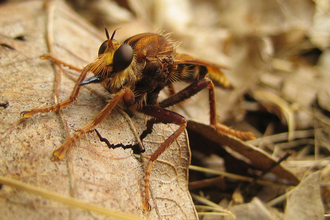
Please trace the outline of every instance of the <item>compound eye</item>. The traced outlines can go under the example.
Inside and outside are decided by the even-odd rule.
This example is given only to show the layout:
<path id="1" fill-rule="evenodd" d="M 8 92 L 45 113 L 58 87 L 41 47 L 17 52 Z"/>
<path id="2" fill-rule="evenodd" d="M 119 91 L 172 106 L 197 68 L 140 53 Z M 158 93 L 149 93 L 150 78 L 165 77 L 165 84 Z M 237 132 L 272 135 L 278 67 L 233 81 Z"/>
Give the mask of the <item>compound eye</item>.
<path id="1" fill-rule="evenodd" d="M 113 61 L 113 67 L 115 72 L 119 72 L 122 71 L 128 67 L 131 63 L 133 59 L 133 50 L 131 46 L 127 44 L 123 44 L 115 51 Z"/>
<path id="2" fill-rule="evenodd" d="M 98 54 L 99 55 L 104 53 L 106 49 L 108 44 L 108 40 L 104 41 L 101 45 L 99 49 Z"/>

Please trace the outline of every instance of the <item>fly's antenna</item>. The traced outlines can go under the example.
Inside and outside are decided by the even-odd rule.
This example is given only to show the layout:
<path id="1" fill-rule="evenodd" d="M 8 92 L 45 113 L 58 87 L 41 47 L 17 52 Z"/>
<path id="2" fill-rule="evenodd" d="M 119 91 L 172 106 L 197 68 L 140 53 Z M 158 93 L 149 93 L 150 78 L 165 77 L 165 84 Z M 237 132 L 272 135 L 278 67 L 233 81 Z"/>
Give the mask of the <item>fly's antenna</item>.
<path id="1" fill-rule="evenodd" d="M 111 48 L 113 47 L 112 41 L 117 30 L 121 28 L 119 28 L 115 29 L 112 34 L 111 38 L 109 37 L 109 33 L 105 25 L 104 23 L 104 25 L 106 36 L 108 40 L 108 47 L 112 47 Z"/>

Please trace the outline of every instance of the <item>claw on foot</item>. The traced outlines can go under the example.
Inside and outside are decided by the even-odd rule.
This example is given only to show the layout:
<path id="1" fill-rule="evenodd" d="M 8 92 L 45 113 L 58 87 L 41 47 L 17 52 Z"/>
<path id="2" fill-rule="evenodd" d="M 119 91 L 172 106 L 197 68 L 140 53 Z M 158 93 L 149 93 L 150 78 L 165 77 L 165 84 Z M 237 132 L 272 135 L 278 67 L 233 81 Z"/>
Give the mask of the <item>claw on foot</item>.
<path id="1" fill-rule="evenodd" d="M 146 200 L 144 200 L 142 204 L 142 206 L 143 210 L 150 211 L 151 209 L 151 207 L 148 201 Z"/>
<path id="2" fill-rule="evenodd" d="M 73 134 L 73 136 L 68 138 L 57 150 L 53 152 L 53 158 L 56 160 L 60 160 L 64 158 L 67 154 L 68 151 L 72 149 L 71 148 L 75 143 L 76 145 L 76 141 L 80 139 L 81 135 L 85 132 L 83 132 L 80 130 L 79 130 Z"/>
<path id="3" fill-rule="evenodd" d="M 71 147 L 72 146 L 61 145 L 57 150 L 53 152 L 53 159 L 55 160 L 59 160 L 63 159 L 66 155 L 68 151 Z"/>
<path id="4" fill-rule="evenodd" d="M 20 113 L 22 117 L 27 118 L 31 117 L 32 116 L 34 115 L 29 111 L 23 111 Z"/>

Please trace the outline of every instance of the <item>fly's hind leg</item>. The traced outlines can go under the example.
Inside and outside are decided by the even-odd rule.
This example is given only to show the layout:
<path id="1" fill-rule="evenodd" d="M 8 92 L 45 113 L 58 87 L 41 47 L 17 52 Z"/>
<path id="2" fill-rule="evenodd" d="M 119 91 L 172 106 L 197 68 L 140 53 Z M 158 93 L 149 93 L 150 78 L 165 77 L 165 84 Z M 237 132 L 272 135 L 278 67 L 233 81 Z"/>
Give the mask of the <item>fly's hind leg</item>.
<path id="1" fill-rule="evenodd" d="M 240 138 L 244 140 L 255 139 L 254 135 L 250 132 L 246 132 L 238 131 L 234 129 L 232 129 L 224 125 L 217 123 L 216 117 L 216 110 L 215 91 L 213 82 L 210 79 L 204 78 L 194 82 L 184 89 L 178 92 L 166 99 L 159 103 L 159 107 L 165 108 L 173 105 L 183 101 L 191 97 L 196 94 L 200 91 L 205 88 L 208 88 L 209 92 L 209 96 L 210 118 L 210 124 L 214 129 L 220 133 L 225 133 L 233 135 Z"/>
<path id="2" fill-rule="evenodd" d="M 185 129 L 187 125 L 186 119 L 182 116 L 176 113 L 159 107 L 153 106 L 144 106 L 141 111 L 146 114 L 154 117 L 158 119 L 164 123 L 174 123 L 180 126 L 173 134 L 168 137 L 154 153 L 150 155 L 150 158 L 147 164 L 144 181 L 143 200 L 143 210 L 150 210 L 150 202 L 149 204 L 150 198 L 150 177 L 154 161 L 170 146 Z"/>

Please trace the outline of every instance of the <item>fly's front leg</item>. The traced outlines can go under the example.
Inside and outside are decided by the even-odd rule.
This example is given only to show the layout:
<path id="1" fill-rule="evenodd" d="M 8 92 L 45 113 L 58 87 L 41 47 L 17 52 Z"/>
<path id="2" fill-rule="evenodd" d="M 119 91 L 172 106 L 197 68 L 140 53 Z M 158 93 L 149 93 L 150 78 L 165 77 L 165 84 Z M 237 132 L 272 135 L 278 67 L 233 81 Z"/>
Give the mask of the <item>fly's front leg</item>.
<path id="1" fill-rule="evenodd" d="M 52 55 L 48 54 L 45 55 L 41 57 L 42 60 L 46 60 L 47 59 L 58 65 L 60 65 L 68 67 L 70 69 L 75 70 L 80 72 L 81 70 L 82 72 L 82 69 L 67 63 L 63 61 L 58 59 Z"/>
<path id="2" fill-rule="evenodd" d="M 77 99 L 79 92 L 80 88 L 79 84 L 85 79 L 87 74 L 90 69 L 90 65 L 89 65 L 84 68 L 77 81 L 71 94 L 69 98 L 63 101 L 53 105 L 47 107 L 41 108 L 37 108 L 26 111 L 21 112 L 21 115 L 26 118 L 28 118 L 38 113 L 43 113 L 53 111 L 64 108 L 72 104 L 73 101 Z"/>
<path id="3" fill-rule="evenodd" d="M 66 154 L 66 153 L 77 140 L 79 140 L 82 135 L 90 131 L 91 130 L 98 124 L 108 115 L 109 115 L 112 110 L 118 103 L 119 102 L 124 99 L 125 102 L 129 102 L 134 99 L 134 93 L 129 89 L 125 87 L 124 87 L 116 94 L 100 113 L 94 118 L 92 122 L 84 126 L 74 133 L 71 137 L 67 138 L 65 142 L 53 153 L 54 157 L 54 159 L 62 159 Z"/>
<path id="4" fill-rule="evenodd" d="M 154 117 L 158 119 L 164 123 L 174 123 L 180 126 L 173 134 L 168 137 L 154 153 L 150 155 L 150 158 L 147 164 L 144 181 L 143 200 L 143 209 L 150 210 L 150 177 L 154 161 L 170 146 L 185 129 L 187 125 L 186 119 L 182 116 L 174 112 L 161 108 L 154 106 L 144 106 L 141 111 L 146 114 Z"/>
<path id="5" fill-rule="evenodd" d="M 209 97 L 210 119 L 210 124 L 214 129 L 220 133 L 225 133 L 233 135 L 240 138 L 244 140 L 255 139 L 254 135 L 250 132 L 243 132 L 232 129 L 224 125 L 217 123 L 216 106 L 215 95 L 215 91 L 213 82 L 210 79 L 204 78 L 198 81 L 194 82 L 184 89 L 166 99 L 159 103 L 159 107 L 165 108 L 173 105 L 183 101 L 191 97 L 199 92 L 204 88 L 208 88 L 209 92 Z"/>

